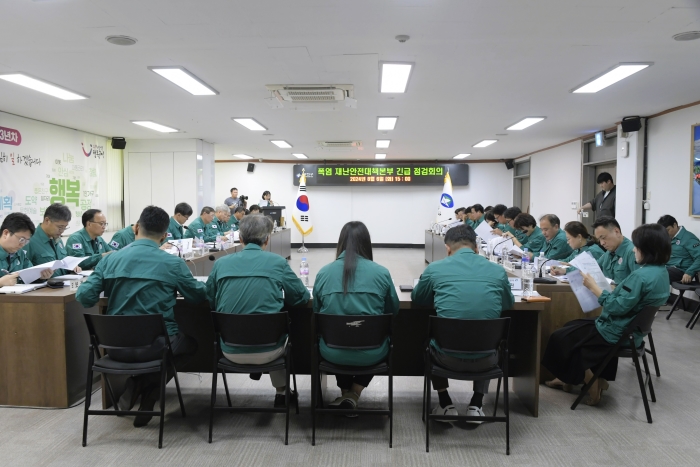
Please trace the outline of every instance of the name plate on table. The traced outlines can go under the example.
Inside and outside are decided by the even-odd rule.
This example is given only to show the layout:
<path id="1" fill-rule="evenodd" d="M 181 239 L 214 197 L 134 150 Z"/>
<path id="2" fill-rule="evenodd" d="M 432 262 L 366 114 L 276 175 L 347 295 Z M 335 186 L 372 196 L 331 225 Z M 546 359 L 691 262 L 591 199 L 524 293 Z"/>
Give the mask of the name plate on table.
<path id="1" fill-rule="evenodd" d="M 511 288 L 511 290 L 522 290 L 522 282 L 521 278 L 508 278 Z"/>

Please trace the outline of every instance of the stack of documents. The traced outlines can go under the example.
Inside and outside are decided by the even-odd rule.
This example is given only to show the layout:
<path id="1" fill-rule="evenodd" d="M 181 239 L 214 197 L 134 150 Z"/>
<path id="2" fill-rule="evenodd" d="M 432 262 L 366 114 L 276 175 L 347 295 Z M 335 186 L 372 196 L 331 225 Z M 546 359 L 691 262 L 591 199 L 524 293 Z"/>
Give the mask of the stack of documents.
<path id="1" fill-rule="evenodd" d="M 20 284 L 12 286 L 6 286 L 0 287 L 0 294 L 22 294 L 36 290 L 43 287 L 46 287 L 46 283 L 42 283 L 38 284 Z"/>
<path id="2" fill-rule="evenodd" d="M 590 253 L 584 252 L 572 260 L 570 264 L 577 269 L 566 275 L 570 285 L 580 304 L 583 311 L 587 313 L 600 307 L 598 299 L 588 288 L 583 285 L 583 278 L 581 272 L 591 275 L 599 287 L 603 290 L 612 291 L 610 284 L 600 268 L 597 262 Z"/>
<path id="3" fill-rule="evenodd" d="M 87 259 L 87 257 L 74 257 L 68 256 L 60 260 L 52 261 L 38 265 L 19 271 L 19 276 L 25 284 L 30 284 L 41 277 L 41 272 L 46 269 L 50 269 L 54 271 L 58 269 L 74 270 L 79 264 Z"/>

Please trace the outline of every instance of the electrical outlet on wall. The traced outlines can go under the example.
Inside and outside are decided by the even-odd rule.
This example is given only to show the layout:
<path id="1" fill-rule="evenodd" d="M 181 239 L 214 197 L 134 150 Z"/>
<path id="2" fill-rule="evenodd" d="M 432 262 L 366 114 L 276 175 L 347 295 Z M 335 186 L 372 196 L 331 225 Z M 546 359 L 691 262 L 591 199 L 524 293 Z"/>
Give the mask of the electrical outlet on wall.
<path id="1" fill-rule="evenodd" d="M 578 208 L 578 202 L 576 201 L 572 201 L 571 204 L 571 209 L 573 210 L 577 210 Z"/>

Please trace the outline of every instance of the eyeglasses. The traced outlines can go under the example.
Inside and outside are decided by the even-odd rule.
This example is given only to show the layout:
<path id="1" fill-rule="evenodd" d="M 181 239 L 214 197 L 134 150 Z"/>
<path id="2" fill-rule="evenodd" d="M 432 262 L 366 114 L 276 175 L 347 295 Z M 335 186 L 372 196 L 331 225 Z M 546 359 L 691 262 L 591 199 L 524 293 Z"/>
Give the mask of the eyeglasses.
<path id="1" fill-rule="evenodd" d="M 104 228 L 106 228 L 109 224 L 106 222 L 99 222 L 89 221 L 89 222 L 97 224 Z"/>
<path id="2" fill-rule="evenodd" d="M 60 232 L 67 230 L 69 227 L 69 225 L 58 225 L 54 223 L 55 226 L 58 230 Z M 51 221 L 52 223 L 54 222 L 52 221 Z"/>
<path id="3" fill-rule="evenodd" d="M 21 237 L 13 233 L 13 235 L 17 237 L 19 240 L 20 247 L 21 246 L 28 244 L 30 242 L 30 238 Z"/>

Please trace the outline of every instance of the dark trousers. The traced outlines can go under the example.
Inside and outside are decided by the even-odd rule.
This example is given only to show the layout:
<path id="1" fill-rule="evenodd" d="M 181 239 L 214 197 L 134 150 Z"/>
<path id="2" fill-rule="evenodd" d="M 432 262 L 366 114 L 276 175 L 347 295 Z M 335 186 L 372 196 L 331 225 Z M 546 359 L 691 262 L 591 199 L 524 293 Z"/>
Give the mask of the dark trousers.
<path id="1" fill-rule="evenodd" d="M 669 275 L 670 283 L 675 282 L 680 282 L 685 272 L 673 266 L 667 266 L 667 271 Z M 697 278 L 693 277 L 693 281 L 697 280 L 695 279 Z"/>
<path id="2" fill-rule="evenodd" d="M 355 376 L 351 375 L 341 375 L 336 375 L 337 386 L 342 390 L 351 390 L 353 383 L 357 384 L 363 387 L 367 387 L 373 378 L 374 375 L 359 375 Z"/>
<path id="3" fill-rule="evenodd" d="M 475 372 L 475 373 L 487 371 L 497 367 L 498 361 L 498 357 L 494 354 L 486 357 L 475 359 L 462 359 L 443 354 L 431 347 L 431 357 L 434 363 L 439 366 L 457 372 Z M 444 377 L 432 375 L 431 379 L 434 391 L 440 390 L 449 388 L 448 379 Z M 473 381 L 473 391 L 476 393 L 487 394 L 490 380 L 481 380 L 477 381 Z"/>

